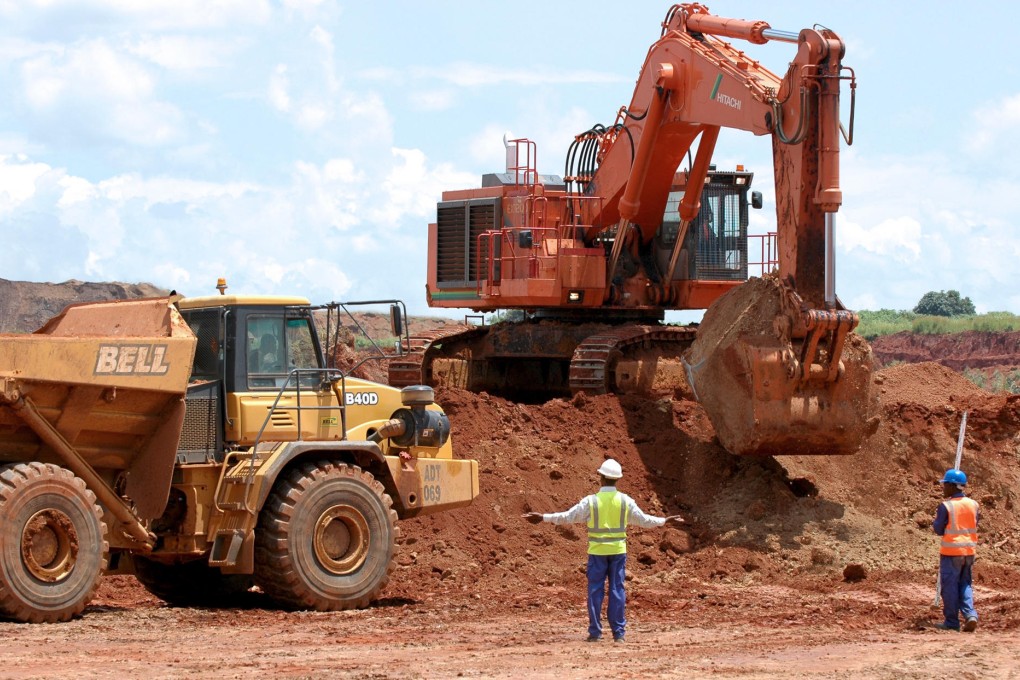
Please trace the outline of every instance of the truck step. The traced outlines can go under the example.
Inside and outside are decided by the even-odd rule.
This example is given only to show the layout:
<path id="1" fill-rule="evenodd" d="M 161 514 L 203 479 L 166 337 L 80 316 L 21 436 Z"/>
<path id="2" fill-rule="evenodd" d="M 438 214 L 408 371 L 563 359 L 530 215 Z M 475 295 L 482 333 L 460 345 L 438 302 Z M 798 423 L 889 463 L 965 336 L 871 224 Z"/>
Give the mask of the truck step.
<path id="1" fill-rule="evenodd" d="M 215 538 L 209 560 L 209 566 L 230 566 L 236 563 L 239 554 L 244 541 L 244 532 L 237 529 L 218 532 Z"/>

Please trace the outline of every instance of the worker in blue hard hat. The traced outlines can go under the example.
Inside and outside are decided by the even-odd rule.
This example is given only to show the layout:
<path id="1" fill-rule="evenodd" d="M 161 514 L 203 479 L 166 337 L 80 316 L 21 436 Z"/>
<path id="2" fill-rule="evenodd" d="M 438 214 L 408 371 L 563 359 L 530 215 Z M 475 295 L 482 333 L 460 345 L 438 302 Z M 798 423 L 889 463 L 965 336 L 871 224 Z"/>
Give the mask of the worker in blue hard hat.
<path id="1" fill-rule="evenodd" d="M 965 495 L 964 488 L 967 483 L 967 476 L 962 470 L 949 469 L 941 480 L 945 500 L 938 507 L 933 525 L 934 532 L 942 538 L 940 549 L 940 592 L 943 602 L 944 621 L 935 627 L 945 630 L 961 630 L 972 633 L 978 625 L 978 615 L 974 605 L 972 581 L 972 571 L 978 539 L 977 529 L 980 516 L 978 503 Z"/>
<path id="2" fill-rule="evenodd" d="M 643 527 L 680 526 L 685 522 L 680 515 L 661 517 L 645 514 L 632 498 L 616 489 L 616 483 L 623 477 L 622 467 L 616 460 L 606 459 L 597 472 L 601 481 L 599 491 L 584 498 L 568 511 L 545 514 L 527 511 L 522 517 L 535 525 L 544 521 L 556 524 L 586 523 L 588 527 L 587 604 L 589 619 L 588 642 L 598 642 L 602 635 L 601 612 L 605 597 L 607 579 L 609 596 L 607 615 L 615 643 L 625 642 L 625 593 L 626 535 L 628 523 Z"/>

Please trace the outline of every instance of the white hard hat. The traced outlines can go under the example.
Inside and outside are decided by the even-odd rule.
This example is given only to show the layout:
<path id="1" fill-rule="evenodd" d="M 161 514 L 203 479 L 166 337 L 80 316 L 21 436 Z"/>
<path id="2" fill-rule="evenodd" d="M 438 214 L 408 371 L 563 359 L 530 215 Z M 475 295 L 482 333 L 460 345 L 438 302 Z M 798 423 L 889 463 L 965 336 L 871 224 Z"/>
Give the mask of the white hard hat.
<path id="1" fill-rule="evenodd" d="M 598 470 L 598 473 L 602 476 L 609 479 L 620 479 L 623 475 L 621 465 L 613 459 L 606 459 Z"/>

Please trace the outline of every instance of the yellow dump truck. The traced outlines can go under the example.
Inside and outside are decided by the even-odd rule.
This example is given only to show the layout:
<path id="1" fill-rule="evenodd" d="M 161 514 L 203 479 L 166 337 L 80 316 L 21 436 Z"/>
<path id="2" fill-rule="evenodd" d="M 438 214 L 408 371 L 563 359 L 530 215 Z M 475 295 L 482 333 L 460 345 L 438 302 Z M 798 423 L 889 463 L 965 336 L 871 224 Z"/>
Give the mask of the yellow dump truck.
<path id="1" fill-rule="evenodd" d="M 395 388 L 350 377 L 328 361 L 342 303 L 313 307 L 306 298 L 226 295 L 219 295 L 195 298 L 161 298 L 72 305 L 33 334 L 0 335 L 0 616 L 26 622 L 59 622 L 83 612 L 104 573 L 134 573 L 150 591 L 172 604 L 225 606 L 255 585 L 285 607 L 334 610 L 365 606 L 380 593 L 393 569 L 399 531 L 396 520 L 469 505 L 478 492 L 477 461 L 454 458 L 448 420 L 426 386 Z M 392 307 L 398 326 L 402 308 Z"/>

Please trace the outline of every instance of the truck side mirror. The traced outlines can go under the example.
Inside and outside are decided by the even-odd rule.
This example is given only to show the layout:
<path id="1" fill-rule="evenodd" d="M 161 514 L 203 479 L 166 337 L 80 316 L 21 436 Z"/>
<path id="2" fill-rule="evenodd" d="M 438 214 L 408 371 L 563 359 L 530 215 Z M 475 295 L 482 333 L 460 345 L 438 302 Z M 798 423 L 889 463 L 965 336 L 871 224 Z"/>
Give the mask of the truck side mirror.
<path id="1" fill-rule="evenodd" d="M 393 304 L 390 308 L 391 329 L 394 336 L 398 338 L 403 334 L 403 324 L 402 315 L 399 305 Z"/>
<path id="2" fill-rule="evenodd" d="M 751 198 L 751 204 L 754 209 L 761 209 L 763 206 L 763 202 L 762 193 L 758 191 L 752 191 Z"/>

